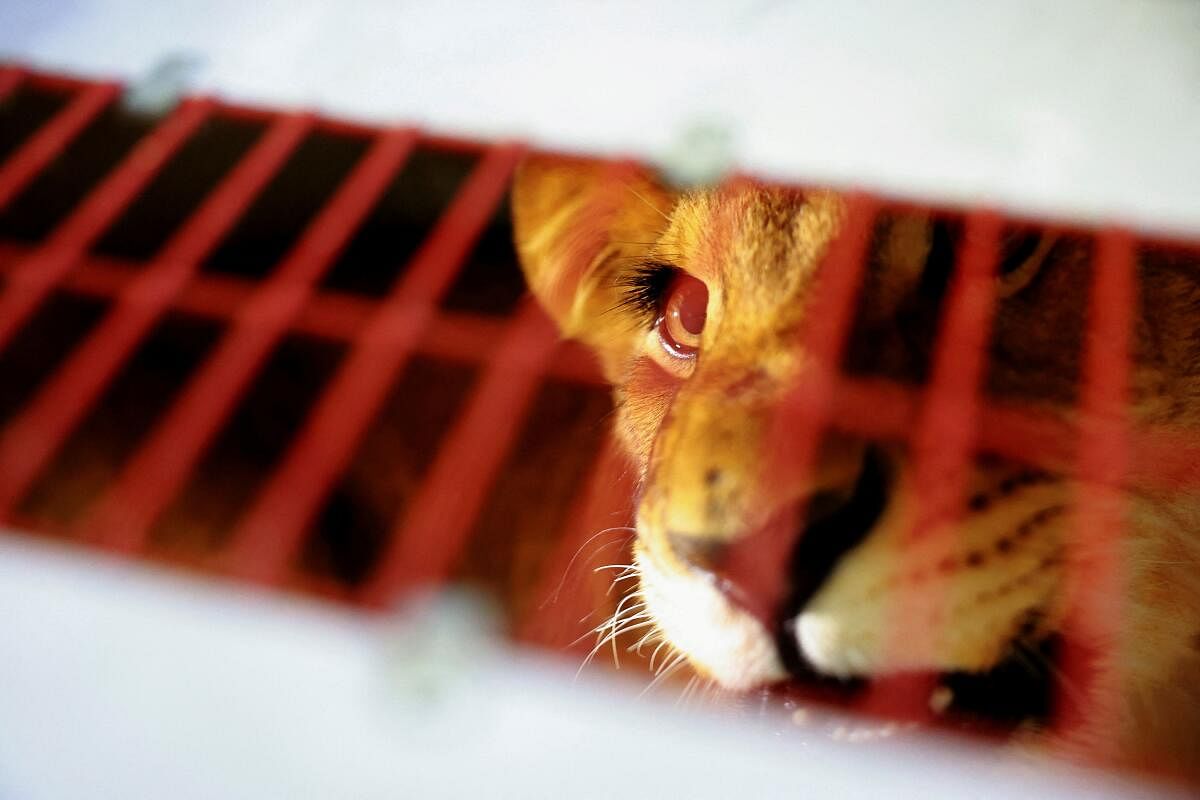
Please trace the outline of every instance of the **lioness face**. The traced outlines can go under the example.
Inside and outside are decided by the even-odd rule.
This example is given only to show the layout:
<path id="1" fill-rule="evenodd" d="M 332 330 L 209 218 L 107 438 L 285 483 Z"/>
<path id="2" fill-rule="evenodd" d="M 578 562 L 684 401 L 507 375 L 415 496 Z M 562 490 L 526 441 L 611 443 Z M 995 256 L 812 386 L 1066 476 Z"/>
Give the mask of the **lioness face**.
<path id="1" fill-rule="evenodd" d="M 642 477 L 635 552 L 642 598 L 667 641 L 686 654 L 696 670 L 735 690 L 763 685 L 806 671 L 841 677 L 874 677 L 902 671 L 982 672 L 1057 630 L 1063 617 L 1064 545 L 1075 486 L 1053 471 L 998 459 L 972 461 L 960 505 L 927 531 L 915 538 L 914 458 L 905 446 L 830 432 L 819 442 L 813 468 L 794 474 L 777 466 L 788 445 L 773 425 L 781 403 L 814 367 L 802 343 L 827 253 L 847 222 L 846 200 L 833 192 L 805 192 L 748 185 L 676 195 L 643 176 L 580 162 L 541 160 L 525 165 L 513 193 L 518 245 L 531 286 L 567 333 L 594 346 L 617 393 L 619 435 Z M 1086 241 L 1036 232 L 1013 235 L 1002 236 L 988 364 L 980 391 L 1068 416 L 1077 394 L 1089 261 Z M 925 383 L 942 300 L 962 231 L 918 213 L 884 214 L 877 218 L 843 370 L 919 386 Z M 1187 371 L 1161 364 L 1135 377 L 1135 391 L 1165 380 L 1163 371 Z M 1162 537 L 1162 529 L 1149 523 L 1137 536 Z"/>

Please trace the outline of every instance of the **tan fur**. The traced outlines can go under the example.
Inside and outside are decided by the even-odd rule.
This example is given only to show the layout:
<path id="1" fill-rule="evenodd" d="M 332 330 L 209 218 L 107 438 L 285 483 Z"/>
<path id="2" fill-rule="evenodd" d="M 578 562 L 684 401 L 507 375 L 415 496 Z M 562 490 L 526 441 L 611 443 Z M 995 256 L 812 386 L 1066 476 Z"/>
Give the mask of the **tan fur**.
<path id="1" fill-rule="evenodd" d="M 785 674 L 763 625 L 719 593 L 704 568 L 676 550 L 681 539 L 719 544 L 738 541 L 796 501 L 852 486 L 861 468 L 865 443 L 831 436 L 824 442 L 813 479 L 802 486 L 762 474 L 768 422 L 789 388 L 804 379 L 807 357 L 796 345 L 825 253 L 845 222 L 845 201 L 836 194 L 742 186 L 673 196 L 644 175 L 580 161 L 536 159 L 519 174 L 514 194 L 517 243 L 530 284 L 566 332 L 596 348 L 620 401 L 617 430 L 643 479 L 636 550 L 644 599 L 668 641 L 688 654 L 697 669 L 736 689 L 781 679 Z M 1033 641 L 1058 629 L 1068 609 L 1063 590 L 1070 559 L 1088 556 L 1065 548 L 1077 486 L 1064 476 L 1031 474 L 1027 465 L 982 462 L 970 476 L 971 495 L 982 498 L 956 529 L 915 545 L 905 535 L 912 522 L 911 460 L 903 447 L 884 450 L 893 479 L 885 512 L 863 542 L 846 554 L 796 620 L 800 643 L 809 660 L 828 674 L 871 676 L 906 670 L 985 670 L 1007 655 L 1016 640 Z M 1115 759 L 1193 771 L 1200 757 L 1200 505 L 1194 494 L 1130 485 L 1120 488 L 1128 509 L 1120 641 L 1102 667 L 1096 718 L 1117 720 L 1117 741 L 1100 741 L 1103 723 L 1081 728 L 1078 743 Z M 1083 237 L 1045 237 L 1026 264 L 1000 281 L 986 393 L 1070 417 L 1077 391 L 1091 259 Z M 1140 298 L 1134 343 L 1133 412 L 1136 422 L 1176 431 L 1200 429 L 1200 264 L 1189 258 L 1146 254 L 1139 264 Z M 930 218 L 916 213 L 887 216 L 878 227 L 848 360 L 852 370 L 917 383 L 936 327 L 936 308 L 921 306 L 919 285 L 933 246 Z M 640 261 L 664 260 L 706 282 L 711 296 L 698 359 L 685 366 L 664 355 L 656 333 L 621 306 L 622 280 Z"/>

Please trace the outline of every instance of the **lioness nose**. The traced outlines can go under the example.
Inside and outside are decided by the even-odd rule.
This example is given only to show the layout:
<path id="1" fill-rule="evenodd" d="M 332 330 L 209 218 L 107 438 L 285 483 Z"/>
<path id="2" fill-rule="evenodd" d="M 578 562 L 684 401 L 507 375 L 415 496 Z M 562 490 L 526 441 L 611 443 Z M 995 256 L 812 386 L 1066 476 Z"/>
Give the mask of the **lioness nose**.
<path id="1" fill-rule="evenodd" d="M 710 575 L 716 586 L 731 602 L 756 617 L 768 629 L 774 629 L 789 592 L 788 566 L 798 533 L 794 511 L 780 514 L 758 530 L 729 541 L 677 532 L 668 533 L 668 543 L 675 556 L 689 565 Z"/>

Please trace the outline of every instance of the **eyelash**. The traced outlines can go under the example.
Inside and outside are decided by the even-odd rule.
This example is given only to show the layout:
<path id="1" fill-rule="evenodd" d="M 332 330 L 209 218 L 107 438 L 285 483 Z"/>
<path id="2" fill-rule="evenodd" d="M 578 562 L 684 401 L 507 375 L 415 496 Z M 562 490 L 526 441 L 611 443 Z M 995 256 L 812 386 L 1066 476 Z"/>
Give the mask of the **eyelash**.
<path id="1" fill-rule="evenodd" d="M 618 285 L 622 287 L 622 297 L 619 308 L 632 310 L 642 317 L 647 326 L 655 324 L 662 312 L 661 305 L 667 292 L 679 271 L 675 266 L 664 262 L 648 261 L 639 265 L 629 274 L 624 276 L 618 280 Z"/>

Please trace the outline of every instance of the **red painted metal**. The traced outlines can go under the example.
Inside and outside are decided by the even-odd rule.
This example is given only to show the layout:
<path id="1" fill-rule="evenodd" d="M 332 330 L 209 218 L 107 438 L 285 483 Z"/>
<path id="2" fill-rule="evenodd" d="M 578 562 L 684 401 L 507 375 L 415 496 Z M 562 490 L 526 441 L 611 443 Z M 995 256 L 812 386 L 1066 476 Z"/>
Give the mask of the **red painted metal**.
<path id="1" fill-rule="evenodd" d="M 101 83 L 83 89 L 61 110 L 18 149 L 0 168 L 0 210 L 4 207 L 27 186 L 34 177 L 66 148 L 87 125 L 117 97 L 121 87 L 114 83 Z"/>
<path id="2" fill-rule="evenodd" d="M 86 537 L 94 537 L 113 549 L 128 552 L 140 549 L 155 519 L 178 492 L 201 454 L 234 408 L 237 400 L 312 293 L 313 287 L 364 218 L 413 147 L 417 137 L 413 130 L 401 129 L 384 133 L 335 193 L 271 277 L 238 312 L 231 328 L 122 472 L 117 481 L 84 516 L 78 530 Z"/>
<path id="3" fill-rule="evenodd" d="M 125 286 L 107 316 L 59 368 L 23 409 L 0 433 L 0 516 L 7 514 L 32 483 L 148 332 L 167 310 L 210 252 L 215 248 L 305 135 L 312 121 L 305 115 L 294 115 L 278 120 L 161 250 L 156 259 Z"/>
<path id="4" fill-rule="evenodd" d="M 42 246 L 10 273 L 0 298 L 0 352 L 8 345 L 13 336 L 85 252 L 126 208 L 211 112 L 213 104 L 207 99 L 187 100 L 154 131 L 140 142 L 126 157 L 53 232 Z"/>
<path id="5" fill-rule="evenodd" d="M 925 564 L 962 557 L 954 528 L 963 514 L 972 458 L 977 449 L 980 397 L 995 298 L 995 275 L 1001 220 L 996 213 L 981 211 L 968 216 L 962 252 L 947 293 L 939 331 L 936 340 L 931 379 L 913 435 L 915 514 L 908 537 L 914 543 L 920 540 L 922 548 L 904 551 L 920 554 L 901 559 L 900 574 Z M 869 712 L 885 716 L 921 720 L 931 713 L 927 701 L 936 684 L 933 675 L 873 680 L 862 706 Z M 895 607 L 890 612 L 899 623 L 890 627 L 896 637 L 884 645 L 898 654 L 910 649 L 932 650 L 934 638 L 943 634 L 943 620 L 925 620 L 913 598 L 904 593 L 902 582 Z"/>
<path id="6" fill-rule="evenodd" d="M 1133 237 L 1126 231 L 1112 228 L 1100 234 L 1090 289 L 1081 399 L 1080 437 L 1076 459 L 1079 481 L 1070 534 L 1065 544 L 1067 614 L 1061 668 L 1070 691 L 1056 694 L 1056 726 L 1067 735 L 1083 726 L 1097 756 L 1115 753 L 1118 732 L 1116 699 L 1120 674 L 1101 675 L 1093 668 L 1097 659 L 1104 660 L 1119 648 L 1124 582 L 1121 547 L 1127 502 L 1120 488 L 1128 478 L 1131 462 L 1129 415 L 1131 347 L 1136 298 Z"/>
<path id="7" fill-rule="evenodd" d="M 493 149 L 478 165 L 390 295 L 358 338 L 356 347 L 322 395 L 288 453 L 235 532 L 228 560 L 231 570 L 262 581 L 279 581 L 307 526 L 383 402 L 395 376 L 435 316 L 435 308 L 501 200 L 522 149 L 510 146 Z"/>
<path id="8" fill-rule="evenodd" d="M 24 70 L 14 65 L 5 65 L 0 67 L 0 101 L 4 100 L 18 89 L 22 83 L 26 78 L 26 74 Z"/>
<path id="9" fill-rule="evenodd" d="M 375 606 L 387 605 L 404 589 L 420 585 L 434 585 L 444 582 L 465 543 L 488 489 L 519 429 L 557 337 L 553 324 L 531 300 L 515 316 L 506 337 L 471 396 L 461 417 L 448 433 L 418 495 L 395 530 L 389 548 L 362 592 L 363 603 Z"/>

